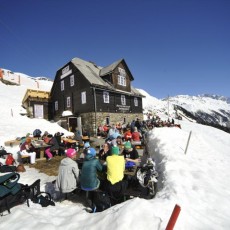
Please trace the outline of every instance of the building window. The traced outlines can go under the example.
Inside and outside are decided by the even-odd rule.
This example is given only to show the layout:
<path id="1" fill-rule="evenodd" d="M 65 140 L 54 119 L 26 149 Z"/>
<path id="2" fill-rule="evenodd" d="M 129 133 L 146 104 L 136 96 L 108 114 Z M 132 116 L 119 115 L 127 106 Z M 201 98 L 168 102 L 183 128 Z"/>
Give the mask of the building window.
<path id="1" fill-rule="evenodd" d="M 103 95 L 104 103 L 109 103 L 109 92 L 105 91 L 104 90 Z"/>
<path id="2" fill-rule="evenodd" d="M 134 105 L 137 106 L 138 106 L 138 100 L 135 96 L 134 101 Z"/>
<path id="3" fill-rule="evenodd" d="M 71 87 L 74 86 L 74 75 L 71 75 L 70 78 L 70 85 Z"/>
<path id="4" fill-rule="evenodd" d="M 126 77 L 119 75 L 118 76 L 118 85 L 126 86 Z"/>
<path id="5" fill-rule="evenodd" d="M 126 105 L 126 100 L 125 95 L 121 95 L 121 103 L 122 105 Z"/>
<path id="6" fill-rule="evenodd" d="M 64 91 L 64 80 L 62 80 L 61 83 L 61 91 Z"/>
<path id="7" fill-rule="evenodd" d="M 86 104 L 86 92 L 82 92 L 81 95 L 81 100 L 82 104 Z"/>
<path id="8" fill-rule="evenodd" d="M 69 66 L 66 66 L 66 67 L 62 69 L 62 74 L 64 74 L 68 72 L 69 70 Z"/>
<path id="9" fill-rule="evenodd" d="M 119 67 L 118 66 L 118 70 L 120 74 L 119 75 L 126 77 L 126 71 L 123 69 Z"/>
<path id="10" fill-rule="evenodd" d="M 68 108 L 72 105 L 71 104 L 70 101 L 71 103 L 70 97 L 67 97 L 67 106 Z"/>
<path id="11" fill-rule="evenodd" d="M 55 111 L 59 110 L 58 109 L 58 101 L 55 101 Z"/>

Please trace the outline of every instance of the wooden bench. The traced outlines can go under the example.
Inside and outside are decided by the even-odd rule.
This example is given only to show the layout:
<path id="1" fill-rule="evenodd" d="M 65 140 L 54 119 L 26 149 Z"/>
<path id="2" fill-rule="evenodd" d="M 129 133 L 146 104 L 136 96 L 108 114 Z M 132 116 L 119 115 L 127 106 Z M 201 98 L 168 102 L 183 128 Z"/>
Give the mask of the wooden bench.
<path id="1" fill-rule="evenodd" d="M 12 147 L 15 146 L 19 146 L 20 142 L 20 140 L 10 140 L 3 143 L 5 144 L 3 145 Z"/>

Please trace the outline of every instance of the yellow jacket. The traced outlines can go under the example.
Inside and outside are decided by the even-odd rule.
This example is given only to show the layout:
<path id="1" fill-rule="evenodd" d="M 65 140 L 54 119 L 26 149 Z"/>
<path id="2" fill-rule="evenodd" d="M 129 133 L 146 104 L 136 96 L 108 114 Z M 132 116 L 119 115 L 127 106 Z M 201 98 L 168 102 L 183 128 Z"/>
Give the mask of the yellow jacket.
<path id="1" fill-rule="evenodd" d="M 107 180 L 111 182 L 111 184 L 114 184 L 122 180 L 124 176 L 125 165 L 125 161 L 124 156 L 113 155 L 111 156 L 107 156 L 106 160 L 107 166 Z"/>

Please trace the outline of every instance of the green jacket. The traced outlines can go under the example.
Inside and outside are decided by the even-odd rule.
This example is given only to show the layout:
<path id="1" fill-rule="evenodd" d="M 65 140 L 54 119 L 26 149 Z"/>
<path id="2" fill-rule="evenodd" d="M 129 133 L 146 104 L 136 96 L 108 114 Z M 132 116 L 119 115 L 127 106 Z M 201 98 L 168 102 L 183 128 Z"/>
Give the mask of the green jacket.
<path id="1" fill-rule="evenodd" d="M 99 180 L 97 178 L 97 171 L 102 171 L 102 166 L 98 159 L 97 159 L 94 157 L 89 157 L 86 155 L 82 168 L 81 173 L 80 179 L 81 187 L 87 189 L 93 189 L 98 187 Z"/>

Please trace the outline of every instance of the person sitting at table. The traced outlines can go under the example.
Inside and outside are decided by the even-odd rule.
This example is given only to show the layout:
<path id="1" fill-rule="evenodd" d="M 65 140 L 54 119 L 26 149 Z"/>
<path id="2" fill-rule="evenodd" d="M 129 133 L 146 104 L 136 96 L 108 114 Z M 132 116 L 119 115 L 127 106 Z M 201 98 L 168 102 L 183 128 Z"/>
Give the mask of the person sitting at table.
<path id="1" fill-rule="evenodd" d="M 100 161 L 105 162 L 108 155 L 109 157 L 111 154 L 110 144 L 106 142 L 106 143 L 103 144 L 102 149 L 101 148 L 98 154 L 99 160 L 102 160 Z"/>
<path id="2" fill-rule="evenodd" d="M 111 141 L 111 145 L 113 146 L 117 146 L 121 147 L 123 144 L 122 138 L 119 134 L 116 138 Z"/>
<path id="3" fill-rule="evenodd" d="M 58 152 L 58 146 L 56 142 L 56 140 L 53 136 L 52 134 L 49 134 L 44 140 L 45 143 L 49 145 L 51 145 L 51 147 L 46 148 L 45 153 L 47 155 L 47 159 L 48 161 L 52 159 L 54 154 L 57 154 Z"/>
<path id="4" fill-rule="evenodd" d="M 142 136 L 140 132 L 138 131 L 137 127 L 134 127 L 134 132 L 132 134 L 132 141 L 137 142 L 135 141 L 139 142 L 141 140 Z"/>
<path id="5" fill-rule="evenodd" d="M 30 162 L 31 164 L 35 164 L 36 156 L 36 152 L 35 152 L 33 147 L 31 143 L 31 138 L 26 138 L 25 142 L 21 144 L 20 149 L 20 155 L 23 156 L 30 156 Z"/>
<path id="6" fill-rule="evenodd" d="M 112 198 L 112 202 L 113 204 L 118 203 L 121 198 L 127 187 L 127 181 L 123 180 L 124 176 L 125 164 L 124 156 L 119 155 L 119 151 L 120 153 L 119 147 L 115 146 L 113 146 L 111 150 L 112 155 L 107 157 L 106 159 L 107 171 L 107 182 L 106 180 L 104 189 L 109 193 Z"/>
<path id="7" fill-rule="evenodd" d="M 52 134 L 47 134 L 47 135 L 43 137 L 43 139 L 44 143 L 49 144 L 50 144 L 50 142 L 53 136 Z"/>
<path id="8" fill-rule="evenodd" d="M 100 171 L 98 172 L 102 171 L 102 166 L 98 159 L 96 157 L 96 150 L 93 148 L 89 148 L 85 157 L 85 159 L 83 163 L 80 178 L 80 182 L 82 190 L 88 191 L 92 191 L 98 189 L 100 185 L 100 181 L 97 177 L 97 172 Z"/>
<path id="9" fill-rule="evenodd" d="M 75 161 L 76 159 L 77 153 L 75 149 L 71 147 L 72 148 L 67 149 L 66 152 L 66 156 L 65 158 L 61 160 L 59 167 L 58 174 L 57 178 L 55 182 L 55 189 L 56 191 L 60 191 L 62 193 L 69 193 L 73 191 L 77 188 L 77 186 L 79 179 L 79 170 L 77 162 Z"/>
<path id="10" fill-rule="evenodd" d="M 56 140 L 57 141 L 53 140 L 55 147 L 55 151 L 56 149 L 58 150 L 58 154 L 59 156 L 64 155 L 65 151 L 64 153 L 65 149 L 64 144 L 62 142 L 61 138 L 64 134 L 65 133 L 57 132 L 56 132 L 54 136 L 54 137 Z"/>
<path id="11" fill-rule="evenodd" d="M 48 161 L 52 159 L 53 155 L 64 155 L 64 151 L 65 149 L 63 145 L 59 143 L 61 142 L 61 136 L 64 134 L 62 134 L 58 132 L 59 133 L 56 133 L 53 137 L 52 135 L 48 135 L 49 139 L 51 136 L 51 139 L 48 144 L 52 145 L 51 147 L 46 149 L 45 152 L 48 157 Z"/>
<path id="12" fill-rule="evenodd" d="M 76 131 L 74 135 L 74 138 L 73 139 L 77 141 L 78 141 L 79 146 L 83 144 L 82 136 L 79 129 L 76 127 Z"/>
<path id="13" fill-rule="evenodd" d="M 113 139 L 117 137 L 117 134 L 119 134 L 119 132 L 116 128 L 115 124 L 113 124 L 112 127 L 111 126 L 108 132 L 107 138 L 111 138 L 110 139 L 112 138 Z"/>
<path id="14" fill-rule="evenodd" d="M 127 128 L 124 134 L 124 140 L 126 141 L 130 141 L 132 137 L 132 134 L 130 128 Z"/>
<path id="15" fill-rule="evenodd" d="M 135 163 L 139 163 L 140 161 L 138 152 L 134 146 L 132 146 L 130 141 L 127 141 L 124 145 L 124 149 L 122 153 L 122 154 L 124 157 L 126 161 L 134 162 Z"/>
<path id="16" fill-rule="evenodd" d="M 86 156 L 89 149 L 91 147 L 89 142 L 85 142 L 84 145 L 83 151 L 81 155 L 80 154 L 80 158 L 85 158 L 85 156 Z"/>
<path id="17" fill-rule="evenodd" d="M 42 140 L 44 140 L 48 135 L 49 134 L 48 131 L 45 131 L 41 137 Z"/>

